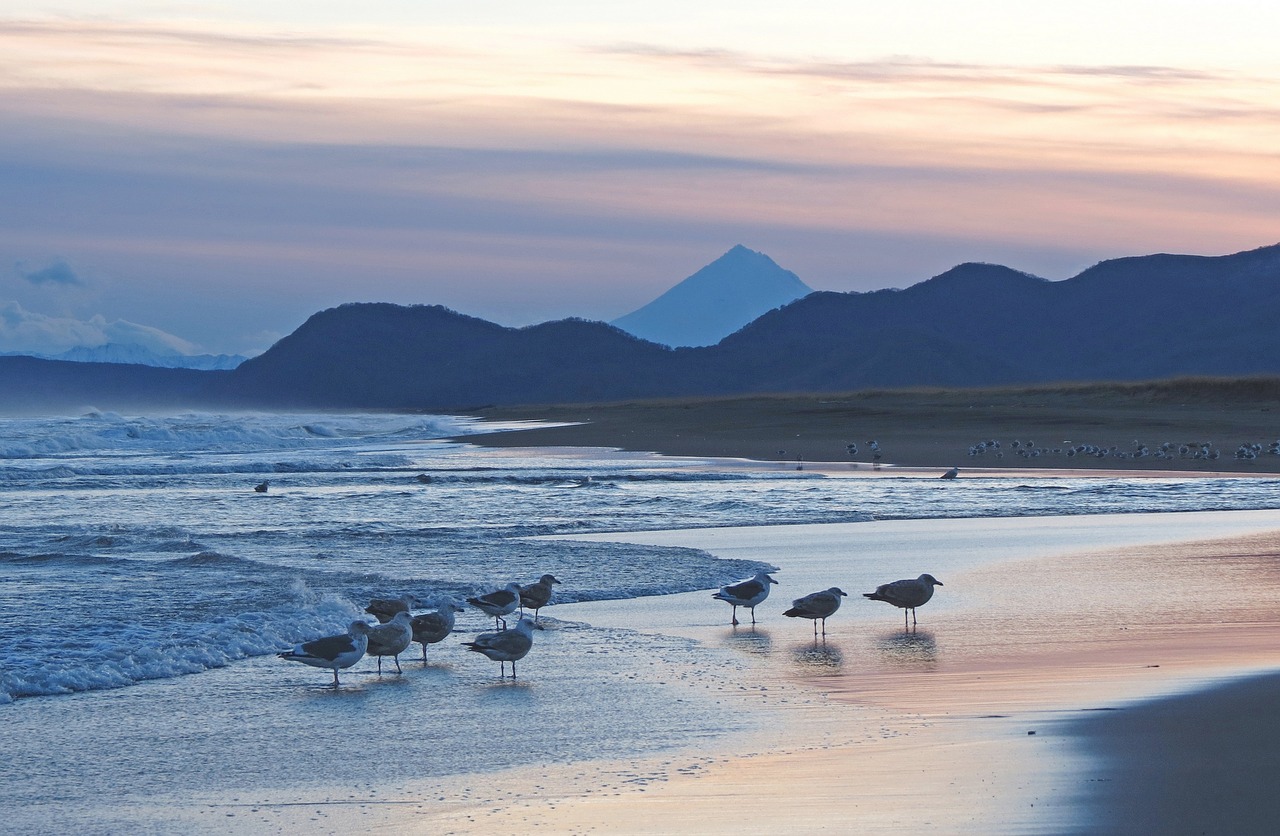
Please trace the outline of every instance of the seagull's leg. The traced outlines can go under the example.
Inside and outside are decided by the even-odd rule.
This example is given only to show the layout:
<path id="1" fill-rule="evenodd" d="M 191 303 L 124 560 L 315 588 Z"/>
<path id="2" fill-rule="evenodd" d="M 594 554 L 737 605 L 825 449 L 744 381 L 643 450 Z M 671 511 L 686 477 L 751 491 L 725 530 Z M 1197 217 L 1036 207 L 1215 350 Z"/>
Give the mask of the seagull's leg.
<path id="1" fill-rule="evenodd" d="M 397 669 L 397 673 L 402 675 L 402 671 L 398 661 L 398 654 L 393 656 Z"/>
<path id="2" fill-rule="evenodd" d="M 913 627 L 918 623 L 916 617 L 916 610 L 913 606 L 911 609 L 912 621 Z"/>
<path id="3" fill-rule="evenodd" d="M 333 670 L 334 678 L 333 687 L 338 687 L 339 685 L 338 673 L 338 669 L 335 667 Z"/>
<path id="4" fill-rule="evenodd" d="M 377 659 L 377 671 L 379 676 L 381 676 L 381 662 L 382 656 L 378 654 Z"/>
<path id="5" fill-rule="evenodd" d="M 516 663 L 514 659 L 512 662 L 512 673 L 511 677 L 513 681 L 516 679 Z"/>
<path id="6" fill-rule="evenodd" d="M 826 617 L 822 618 L 822 635 L 825 636 L 825 618 Z"/>
<path id="7" fill-rule="evenodd" d="M 904 630 L 909 629 L 908 618 L 908 609 L 904 607 Z"/>
<path id="8" fill-rule="evenodd" d="M 736 611 L 737 605 L 735 604 L 730 605 L 733 607 L 732 612 L 731 624 L 734 626 L 738 626 L 739 622 L 736 617 Z"/>
<path id="9" fill-rule="evenodd" d="M 427 664 L 427 642 L 424 641 L 422 644 L 422 659 L 424 666 Z"/>
<path id="10" fill-rule="evenodd" d="M 756 620 L 754 615 L 754 611 L 755 607 L 753 606 L 749 608 L 751 613 L 752 619 L 752 624 L 754 625 L 756 624 Z"/>
<path id="11" fill-rule="evenodd" d="M 506 620 L 498 616 L 498 621 L 501 622 L 501 630 L 507 630 L 507 625 Z"/>

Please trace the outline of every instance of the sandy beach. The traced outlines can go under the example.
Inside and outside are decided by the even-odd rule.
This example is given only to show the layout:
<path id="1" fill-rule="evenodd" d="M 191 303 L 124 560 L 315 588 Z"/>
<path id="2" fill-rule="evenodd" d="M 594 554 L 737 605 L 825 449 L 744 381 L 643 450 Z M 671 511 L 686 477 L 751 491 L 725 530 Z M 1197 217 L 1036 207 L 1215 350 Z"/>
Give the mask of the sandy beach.
<path id="1" fill-rule="evenodd" d="M 1274 378 L 1221 380 L 1193 379 L 1148 383 L 1075 385 L 998 389 L 860 391 L 841 394 L 788 395 L 478 409 L 472 414 L 493 422 L 530 421 L 561 424 L 466 438 L 472 443 L 514 447 L 531 446 L 610 447 L 680 456 L 733 457 L 798 464 L 822 462 L 869 470 L 880 465 L 950 468 L 1084 469 L 1251 473 L 1280 473 L 1280 455 L 1265 452 L 1280 435 L 1274 414 L 1280 413 L 1280 388 Z M 1258 445 L 1255 458 L 1235 458 L 1241 445 Z M 975 446 L 1000 441 L 1000 448 L 985 447 L 971 455 Z M 1198 448 L 1210 453 L 1196 458 Z M 1145 446 L 1145 455 L 1132 455 Z"/>
<path id="2" fill-rule="evenodd" d="M 928 520 L 587 535 L 585 539 L 697 547 L 722 557 L 763 557 L 779 567 L 774 595 L 758 608 L 758 625 L 729 626 L 729 608 L 705 592 L 547 607 L 543 614 L 560 623 L 634 631 L 625 651 L 644 655 L 647 641 L 662 636 L 695 641 L 712 669 L 657 673 L 686 679 L 689 689 L 711 689 L 721 710 L 741 718 L 742 731 L 641 758 L 604 750 L 599 761 L 565 765 L 533 752 L 528 766 L 472 778 L 396 785 L 375 799 L 330 804 L 317 796 L 284 805 L 269 798 L 205 799 L 185 810 L 193 826 L 252 832 L 343 832 L 355 827 L 405 833 L 744 833 L 1128 833 L 1271 832 L 1277 724 L 1268 709 L 1280 691 L 1280 677 L 1254 678 L 1280 665 L 1280 511 Z M 860 597 L 877 583 L 930 571 L 946 584 L 919 613 L 919 626 L 904 631 L 901 611 Z M 792 597 L 838 584 L 851 596 L 829 622 L 827 638 L 814 640 L 811 622 L 781 617 Z M 521 668 L 533 693 L 538 693 L 539 664 L 532 658 Z M 536 742 L 537 729 L 513 729 Z"/>
<path id="3" fill-rule="evenodd" d="M 680 631 L 712 642 L 767 635 L 766 665 L 785 659 L 766 687 L 794 688 L 826 703 L 797 724 L 797 737 L 719 763 L 695 776 L 674 773 L 666 783 L 616 798 L 580 800 L 537 816 L 547 832 L 722 833 L 787 829 L 792 832 L 1091 833 L 1271 832 L 1278 805 L 1269 790 L 1277 776 L 1272 745 L 1279 726 L 1264 708 L 1280 691 L 1276 676 L 1223 686 L 1280 664 L 1280 623 L 1274 604 L 1280 597 L 1280 515 L 1163 515 L 1077 519 L 928 521 L 756 531 L 733 530 L 634 535 L 643 542 L 696 544 L 722 555 L 775 554 L 782 598 L 879 569 L 884 554 L 929 553 L 928 563 L 897 566 L 905 577 L 927 567 L 948 584 L 921 613 L 921 625 L 907 633 L 886 605 L 852 599 L 834 618 L 826 642 L 813 643 L 806 624 L 779 619 L 780 600 L 756 631 L 715 629 L 685 613 Z M 589 620 L 654 621 L 672 603 L 638 602 L 620 612 L 599 604 L 570 607 Z M 697 595 L 682 604 L 701 613 Z"/>

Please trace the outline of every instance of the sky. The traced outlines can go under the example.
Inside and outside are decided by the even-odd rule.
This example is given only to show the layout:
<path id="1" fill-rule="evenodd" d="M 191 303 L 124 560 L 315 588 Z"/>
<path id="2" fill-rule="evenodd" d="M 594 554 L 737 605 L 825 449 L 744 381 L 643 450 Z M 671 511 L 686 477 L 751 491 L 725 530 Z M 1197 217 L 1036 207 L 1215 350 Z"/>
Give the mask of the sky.
<path id="1" fill-rule="evenodd" d="M 360 300 L 439 305 L 514 327 L 571 316 L 609 321 L 636 309 L 737 244 L 764 252 L 815 289 L 849 291 L 908 286 L 968 260 L 1000 263 L 1051 279 L 1066 279 L 1102 259 L 1158 252 L 1225 254 L 1280 242 L 1280 7 L 1248 2 L 945 2 L 643 3 L 380 0 L 168 1 L 6 0 L 0 20 L 0 350 L 49 351 L 135 333 L 184 353 L 257 353 L 324 308 Z"/>

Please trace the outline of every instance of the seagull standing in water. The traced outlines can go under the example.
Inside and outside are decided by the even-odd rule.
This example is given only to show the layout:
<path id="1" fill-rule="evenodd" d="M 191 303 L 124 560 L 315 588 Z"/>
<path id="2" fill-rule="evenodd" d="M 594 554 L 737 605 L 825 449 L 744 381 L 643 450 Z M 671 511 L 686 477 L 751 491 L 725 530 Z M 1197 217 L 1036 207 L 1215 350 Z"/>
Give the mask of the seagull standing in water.
<path id="1" fill-rule="evenodd" d="M 713 598 L 728 602 L 733 606 L 733 610 L 731 623 L 736 627 L 739 623 L 736 617 L 736 609 L 740 606 L 750 608 L 752 615 L 752 625 L 756 623 L 754 609 L 768 597 L 770 590 L 770 585 L 779 583 L 771 577 L 768 572 L 760 571 L 751 579 L 722 587 L 717 593 L 713 594 Z"/>
<path id="2" fill-rule="evenodd" d="M 533 610 L 535 615 L 534 622 L 538 622 L 538 611 L 549 602 L 553 592 L 553 585 L 561 583 L 552 574 L 545 574 L 536 582 L 519 588 L 520 607 Z"/>
<path id="3" fill-rule="evenodd" d="M 394 658 L 398 673 L 402 673 L 398 660 L 398 654 L 407 649 L 412 640 L 412 616 L 405 610 L 398 613 L 387 623 L 371 626 L 368 633 L 367 653 L 378 657 L 378 673 L 381 674 L 381 658 L 390 654 Z"/>
<path id="4" fill-rule="evenodd" d="M 842 598 L 848 595 L 836 586 L 826 590 L 810 594 L 794 600 L 792 607 L 784 612 L 784 616 L 808 618 L 813 620 L 815 640 L 818 634 L 818 620 L 822 620 L 822 635 L 825 636 L 825 620 L 839 609 Z"/>
<path id="5" fill-rule="evenodd" d="M 427 663 L 427 645 L 440 642 L 452 632 L 454 628 L 456 613 L 463 611 L 463 606 L 453 602 L 448 602 L 439 606 L 436 611 L 414 616 L 411 621 L 412 635 L 412 640 L 422 645 L 423 663 Z"/>
<path id="6" fill-rule="evenodd" d="M 397 598 L 388 599 L 380 598 L 372 599 L 369 605 L 365 608 L 365 612 L 375 616 L 380 623 L 386 623 L 392 620 L 397 613 L 404 611 L 409 611 L 414 608 L 423 606 L 422 602 L 411 594 L 404 594 Z"/>
<path id="7" fill-rule="evenodd" d="M 945 479 L 957 479 L 959 472 L 959 468 L 953 466 L 951 469 L 943 473 L 940 478 Z"/>
<path id="8" fill-rule="evenodd" d="M 481 653 L 491 660 L 500 662 L 500 676 L 505 679 L 505 663 L 509 661 L 512 665 L 511 679 L 516 679 L 516 661 L 525 657 L 531 649 L 533 643 L 531 622 L 521 618 L 513 629 L 479 634 L 474 641 L 462 643 L 470 650 Z"/>
<path id="9" fill-rule="evenodd" d="M 338 670 L 349 668 L 357 663 L 366 654 L 370 625 L 360 621 L 351 622 L 347 633 L 330 636 L 298 644 L 291 650 L 278 654 L 279 658 L 302 663 L 310 666 L 332 669 L 334 677 L 333 685 L 335 688 L 339 685 Z"/>
<path id="10" fill-rule="evenodd" d="M 495 618 L 495 628 L 501 623 L 501 629 L 506 630 L 506 622 L 502 617 L 516 610 L 520 603 L 520 585 L 514 582 L 508 584 L 502 589 L 479 596 L 467 598 L 469 603 Z"/>
<path id="11" fill-rule="evenodd" d="M 929 602 L 933 594 L 934 586 L 943 586 L 944 584 L 926 572 L 915 579 L 904 579 L 881 585 L 872 593 L 863 593 L 864 597 L 874 600 L 883 601 L 904 609 L 904 627 L 906 627 L 907 610 L 910 610 L 912 625 L 916 623 L 915 608 Z"/>

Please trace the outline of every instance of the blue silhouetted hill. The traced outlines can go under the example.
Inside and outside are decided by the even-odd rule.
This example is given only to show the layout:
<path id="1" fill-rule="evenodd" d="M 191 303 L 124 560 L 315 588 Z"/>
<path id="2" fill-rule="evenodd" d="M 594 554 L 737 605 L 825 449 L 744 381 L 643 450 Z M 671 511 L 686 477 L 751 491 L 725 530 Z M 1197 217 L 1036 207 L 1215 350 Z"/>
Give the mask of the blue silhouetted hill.
<path id="1" fill-rule="evenodd" d="M 637 338 L 605 323 L 571 319 L 511 329 L 436 306 L 349 304 L 321 312 L 263 354 L 228 372 L 203 372 L 73 363 L 30 366 L 30 358 L 0 357 L 0 389 L 7 404 L 38 398 L 111 407 L 128 402 L 256 407 L 359 408 L 462 410 L 478 406 L 609 401 L 653 397 L 832 391 L 920 386 L 967 387 L 1085 381 L 1132 381 L 1174 377 L 1280 374 L 1280 249 L 1279 245 L 1222 257 L 1156 255 L 1105 261 L 1068 280 L 1053 282 L 993 264 L 963 264 L 907 289 L 854 293 L 816 292 L 769 312 L 712 346 L 672 349 Z"/>
<path id="2" fill-rule="evenodd" d="M 262 355 L 248 360 L 234 371 L 232 396 L 246 403 L 292 406 L 418 408 L 555 401 L 590 401 L 663 394 L 674 376 L 670 350 L 638 339 L 603 323 L 571 319 L 512 329 L 437 306 L 402 306 L 373 303 L 345 305 L 318 313 Z"/>
<path id="3" fill-rule="evenodd" d="M 148 365 L 52 360 L 27 356 L 2 356 L 0 360 L 0 414 L 31 413 L 39 414 L 77 412 L 87 409 L 120 409 L 165 410 L 216 406 L 225 400 L 225 371 L 162 368 Z"/>

